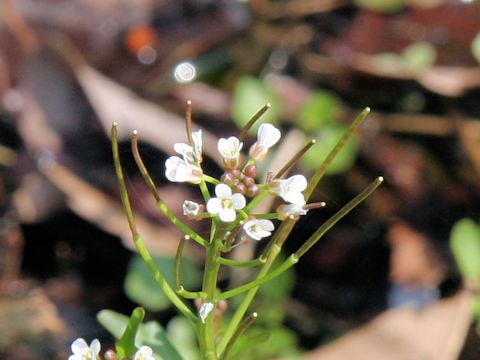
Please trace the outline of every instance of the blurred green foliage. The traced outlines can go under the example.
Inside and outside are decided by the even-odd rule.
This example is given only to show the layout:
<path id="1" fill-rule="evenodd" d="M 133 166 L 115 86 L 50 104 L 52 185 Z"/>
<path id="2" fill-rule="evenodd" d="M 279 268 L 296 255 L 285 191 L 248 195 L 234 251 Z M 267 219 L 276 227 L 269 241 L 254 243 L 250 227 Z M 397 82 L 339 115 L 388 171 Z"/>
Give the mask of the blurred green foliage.
<path id="1" fill-rule="evenodd" d="M 161 290 L 153 279 L 147 267 L 142 259 L 139 255 L 134 255 L 130 261 L 124 283 L 125 292 L 131 300 L 152 311 L 159 311 L 164 310 L 170 307 L 171 303 Z M 183 257 L 181 265 L 182 283 L 186 288 L 193 288 L 200 285 L 200 278 L 201 274 L 193 262 L 187 257 Z M 155 257 L 154 261 L 157 266 L 170 284 L 174 284 L 174 258 L 164 257 Z"/>
<path id="2" fill-rule="evenodd" d="M 158 322 L 151 321 L 144 324 L 138 324 L 136 333 L 130 333 L 129 341 L 133 341 L 136 347 L 139 348 L 143 345 L 150 346 L 154 352 L 156 360 L 183 360 L 183 358 L 172 343 L 166 331 Z M 120 339 L 124 334 L 129 323 L 129 319 L 127 316 L 111 310 L 102 310 L 97 314 L 97 318 L 100 324 L 106 328 L 116 339 Z"/>
<path id="3" fill-rule="evenodd" d="M 278 95 L 273 91 L 261 80 L 257 78 L 248 76 L 244 76 L 238 80 L 233 91 L 232 104 L 232 119 L 239 128 L 243 127 L 255 113 L 267 103 L 271 104 L 270 108 L 262 117 L 262 122 L 256 122 L 251 131 L 255 131 L 261 123 L 266 123 L 277 124 L 281 113 L 281 103 Z"/>

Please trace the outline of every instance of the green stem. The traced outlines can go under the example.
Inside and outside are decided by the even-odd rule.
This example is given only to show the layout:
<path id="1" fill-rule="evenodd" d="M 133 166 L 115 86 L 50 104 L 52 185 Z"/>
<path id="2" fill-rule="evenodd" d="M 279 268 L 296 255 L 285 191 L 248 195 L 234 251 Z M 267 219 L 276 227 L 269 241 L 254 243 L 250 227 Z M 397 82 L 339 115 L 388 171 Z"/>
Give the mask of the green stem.
<path id="1" fill-rule="evenodd" d="M 237 328 L 241 322 L 244 315 L 254 298 L 258 290 L 258 287 L 252 289 L 248 292 L 240 305 L 234 314 L 217 346 L 218 352 L 221 355 L 225 350 L 227 345 L 235 334 Z M 280 251 L 280 247 L 273 245 L 270 252 L 266 262 L 258 273 L 257 278 L 260 278 L 266 275 L 272 265 L 274 260 Z"/>
<path id="2" fill-rule="evenodd" d="M 222 247 L 222 243 L 221 239 L 223 239 L 227 225 L 223 223 L 214 220 L 212 223 L 211 238 L 212 240 L 207 249 L 205 269 L 202 287 L 202 291 L 205 295 L 204 302 L 212 302 L 216 308 L 217 298 L 217 283 L 220 264 L 217 259 L 220 257 Z M 215 340 L 214 319 L 214 309 L 211 314 L 206 318 L 205 323 L 199 323 L 202 359 L 218 359 Z"/>
<path id="3" fill-rule="evenodd" d="M 314 245 L 316 244 L 321 237 L 341 219 L 362 202 L 375 191 L 378 186 L 383 182 L 383 177 L 379 177 L 374 181 L 358 195 L 343 207 L 316 230 L 295 253 L 296 257 L 300 258 L 306 252 Z"/>
<path id="4" fill-rule="evenodd" d="M 163 201 L 160 196 L 158 192 L 157 188 L 154 182 L 145 166 L 140 154 L 138 147 L 138 138 L 137 133 L 138 132 L 134 131 L 132 137 L 132 148 L 133 156 L 139 170 L 156 201 L 157 208 L 159 208 L 170 221 L 173 225 L 177 227 L 181 232 L 188 235 L 195 241 L 204 247 L 208 246 L 208 242 L 199 235 L 174 215 L 173 213 Z"/>
<path id="5" fill-rule="evenodd" d="M 219 300 L 225 300 L 229 298 L 240 294 L 253 288 L 257 288 L 267 282 L 280 275 L 298 262 L 298 258 L 296 254 L 292 254 L 279 266 L 273 271 L 246 284 L 240 286 L 231 290 L 223 292 L 219 297 Z"/>
<path id="6" fill-rule="evenodd" d="M 204 298 L 205 294 L 201 291 L 197 292 L 192 292 L 185 290 L 183 286 L 180 284 L 181 260 L 185 243 L 185 241 L 190 239 L 189 235 L 185 235 L 185 236 L 181 238 L 176 254 L 175 259 L 175 285 L 176 293 L 184 298 L 189 299 Z"/>
<path id="7" fill-rule="evenodd" d="M 203 174 L 203 178 L 205 181 L 206 182 L 210 183 L 215 184 L 215 185 L 220 183 L 221 182 L 217 179 L 213 177 L 209 176 L 205 174 Z"/>
<path id="8" fill-rule="evenodd" d="M 228 343 L 222 356 L 221 357 L 222 360 L 227 360 L 231 349 L 232 348 L 234 343 L 238 340 L 248 327 L 257 319 L 258 315 L 255 311 L 254 313 L 253 313 L 249 316 L 241 323 Z"/>
<path id="9" fill-rule="evenodd" d="M 271 107 L 271 103 L 267 103 L 255 114 L 253 115 L 247 123 L 242 129 L 238 137 L 240 141 L 244 141 L 245 138 L 249 130 L 258 119 Z"/>
<path id="10" fill-rule="evenodd" d="M 260 265 L 265 263 L 266 262 L 266 258 L 259 257 L 259 258 L 253 260 L 245 261 L 237 261 L 219 257 L 218 260 L 221 265 L 224 265 L 232 267 L 252 267 Z"/>
<path id="11" fill-rule="evenodd" d="M 366 107 L 356 118 L 342 137 L 337 143 L 327 156 L 326 158 L 311 178 L 308 184 L 307 189 L 304 191 L 305 199 L 307 202 L 313 192 L 325 174 L 329 166 L 335 158 L 340 150 L 344 147 L 345 144 L 355 132 L 370 112 L 370 108 Z"/>
<path id="12" fill-rule="evenodd" d="M 111 134 L 112 150 L 115 170 L 119 187 L 120 194 L 123 206 L 131 232 L 134 243 L 138 252 L 147 266 L 154 279 L 161 289 L 177 309 L 180 312 L 195 325 L 197 324 L 198 320 L 196 316 L 180 298 L 176 294 L 170 286 L 155 264 L 152 257 L 144 244 L 143 240 L 136 230 L 135 222 L 133 212 L 131 207 L 125 182 L 118 149 L 118 138 L 116 128 L 118 124 L 112 123 Z"/>

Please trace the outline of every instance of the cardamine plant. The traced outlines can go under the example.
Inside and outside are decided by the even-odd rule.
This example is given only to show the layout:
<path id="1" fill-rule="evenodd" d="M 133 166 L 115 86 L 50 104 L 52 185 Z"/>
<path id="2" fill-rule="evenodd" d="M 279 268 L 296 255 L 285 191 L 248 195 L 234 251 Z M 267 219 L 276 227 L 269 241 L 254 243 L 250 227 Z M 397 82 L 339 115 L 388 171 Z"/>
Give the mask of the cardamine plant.
<path id="1" fill-rule="evenodd" d="M 264 183 L 257 180 L 257 164 L 265 159 L 268 152 L 281 138 L 280 130 L 268 122 L 259 126 L 256 141 L 248 150 L 248 155 L 242 155 L 244 141 L 250 128 L 271 106 L 266 105 L 256 113 L 238 135 L 218 140 L 218 150 L 223 160 L 223 174 L 217 179 L 205 173 L 202 167 L 202 131 L 192 129 L 191 102 L 187 102 L 186 129 L 186 143 L 179 142 L 173 146 L 177 155 L 168 158 L 165 163 L 165 175 L 168 180 L 174 182 L 186 182 L 198 186 L 204 202 L 198 203 L 185 199 L 182 207 L 185 218 L 211 222 L 209 237 L 198 234 L 171 211 L 161 197 L 153 180 L 143 162 L 138 147 L 138 132 L 134 131 L 132 137 L 132 150 L 135 161 L 156 202 L 158 209 L 184 234 L 179 243 L 175 261 L 175 283 L 170 285 L 155 264 L 137 229 L 124 178 L 118 150 L 117 123 L 112 123 L 111 134 L 114 164 L 123 206 L 136 249 L 146 264 L 153 278 L 174 306 L 191 324 L 196 330 L 201 358 L 207 360 L 229 359 L 233 345 L 242 334 L 260 315 L 255 312 L 247 314 L 260 286 L 275 278 L 296 264 L 307 251 L 336 223 L 364 200 L 384 181 L 380 176 L 324 223 L 293 253 L 278 266 L 272 266 L 297 221 L 309 211 L 325 206 L 324 202 L 308 203 L 309 199 L 325 173 L 328 166 L 370 112 L 369 108 L 364 109 L 355 120 L 308 182 L 304 175 L 297 174 L 286 177 L 301 156 L 315 144 L 315 140 L 311 140 L 276 173 L 269 172 Z M 135 341 L 144 316 L 144 310 L 138 307 L 132 314 L 122 335 L 116 343 L 116 350 L 106 352 L 104 359 L 120 359 L 148 360 L 165 358 L 161 351 Z M 187 241 L 194 241 L 206 251 L 202 285 L 200 291 L 189 291 L 182 285 L 180 272 L 183 249 Z M 244 284 L 230 289 L 219 289 L 218 276 L 221 267 L 247 267 L 257 269 L 255 278 Z M 259 257 L 246 261 L 236 261 L 229 258 L 229 254 L 236 247 L 248 241 L 269 241 Z M 100 343 L 96 339 L 89 345 L 82 339 L 77 339 L 72 345 L 72 353 L 68 360 L 85 360 L 100 359 Z M 280 197 L 284 202 L 271 213 L 256 213 L 255 208 L 265 197 L 274 195 Z M 229 319 L 222 319 L 226 301 L 240 294 L 245 295 Z M 277 220 L 279 225 L 276 230 L 273 220 Z"/>

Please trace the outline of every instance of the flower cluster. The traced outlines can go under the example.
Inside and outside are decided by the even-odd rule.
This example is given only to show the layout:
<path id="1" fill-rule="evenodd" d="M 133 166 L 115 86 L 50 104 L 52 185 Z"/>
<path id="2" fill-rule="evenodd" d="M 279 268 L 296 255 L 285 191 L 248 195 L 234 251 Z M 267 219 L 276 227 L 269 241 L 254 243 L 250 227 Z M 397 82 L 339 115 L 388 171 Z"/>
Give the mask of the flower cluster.
<path id="1" fill-rule="evenodd" d="M 100 359 L 100 355 L 99 355 L 101 347 L 99 340 L 95 339 L 88 345 L 83 338 L 77 338 L 71 345 L 71 349 L 74 354 L 69 356 L 68 360 L 96 360 Z M 154 360 L 153 351 L 149 346 L 144 345 L 139 348 L 134 355 L 133 360 Z"/>
<path id="2" fill-rule="evenodd" d="M 192 219 L 200 219 L 208 217 L 217 217 L 221 222 L 231 224 L 244 219 L 243 229 L 245 234 L 251 239 L 258 240 L 270 236 L 275 227 L 270 219 L 262 219 L 261 215 L 253 216 L 244 210 L 248 203 L 246 198 L 256 198 L 263 190 L 280 197 L 288 204 L 279 205 L 275 218 L 284 220 L 292 216 L 296 217 L 307 214 L 303 192 L 307 186 L 307 179 L 302 175 L 295 175 L 285 179 L 275 178 L 263 184 L 256 182 L 257 168 L 256 163 L 266 157 L 268 150 L 278 142 L 281 136 L 280 132 L 274 125 L 266 123 L 261 125 L 258 130 L 256 142 L 250 147 L 248 159 L 242 163 L 242 153 L 243 143 L 238 137 L 220 138 L 218 142 L 218 151 L 222 157 L 225 168 L 223 175 L 217 180 L 205 175 L 201 167 L 202 155 L 202 134 L 200 130 L 191 134 L 191 144 L 178 143 L 174 145 L 174 150 L 183 157 L 173 156 L 166 160 L 166 176 L 170 181 L 179 182 L 189 182 L 195 184 L 215 183 L 214 197 L 205 198 L 206 204 L 199 204 L 187 199 L 183 204 L 183 214 Z"/>

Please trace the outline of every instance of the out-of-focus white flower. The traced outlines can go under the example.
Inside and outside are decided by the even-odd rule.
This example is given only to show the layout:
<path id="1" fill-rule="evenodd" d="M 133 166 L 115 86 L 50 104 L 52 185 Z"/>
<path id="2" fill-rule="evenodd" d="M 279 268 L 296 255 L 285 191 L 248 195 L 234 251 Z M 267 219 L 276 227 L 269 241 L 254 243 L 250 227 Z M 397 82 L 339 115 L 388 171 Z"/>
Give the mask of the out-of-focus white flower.
<path id="1" fill-rule="evenodd" d="M 141 346 L 135 354 L 134 359 L 135 360 L 154 360 L 153 351 L 149 346 L 144 346 L 146 345 L 142 346 Z"/>
<path id="2" fill-rule="evenodd" d="M 308 209 L 304 209 L 305 202 L 304 202 L 300 204 L 283 204 L 281 205 L 277 208 L 278 218 L 283 221 L 284 220 L 290 216 L 298 217 L 299 216 L 305 215 L 308 211 Z"/>
<path id="3" fill-rule="evenodd" d="M 236 216 L 236 210 L 239 210 L 245 207 L 246 203 L 245 197 L 241 194 L 238 193 L 232 194 L 232 189 L 226 184 L 221 183 L 215 186 L 215 191 L 216 197 L 209 199 L 207 203 L 207 211 L 212 214 L 218 214 L 221 221 L 226 222 L 231 222 L 235 220 Z"/>
<path id="4" fill-rule="evenodd" d="M 214 304 L 210 302 L 207 302 L 202 304 L 199 310 L 199 314 L 201 322 L 204 323 L 205 323 L 206 320 L 211 311 L 214 309 Z"/>
<path id="5" fill-rule="evenodd" d="M 98 339 L 94 339 L 91 343 L 89 347 L 86 342 L 83 338 L 77 338 L 71 345 L 71 349 L 74 354 L 69 356 L 68 360 L 97 360 L 98 358 L 101 346 Z"/>
<path id="6" fill-rule="evenodd" d="M 254 159 L 258 161 L 264 159 L 267 153 L 269 148 L 276 144 L 279 140 L 281 136 L 280 131 L 271 124 L 265 123 L 260 126 L 258 130 L 257 136 L 257 140 L 251 147 L 249 151 L 249 155 Z"/>
<path id="7" fill-rule="evenodd" d="M 232 136 L 227 139 L 225 138 L 220 138 L 218 142 L 218 150 L 222 157 L 226 166 L 231 169 L 236 168 L 239 164 L 240 156 L 240 152 L 244 144 L 237 138 Z"/>
<path id="8" fill-rule="evenodd" d="M 274 224 L 270 220 L 262 219 L 256 219 L 246 222 L 243 226 L 244 230 L 248 236 L 255 240 L 260 240 L 271 235 L 271 233 L 274 229 Z"/>
<path id="9" fill-rule="evenodd" d="M 202 180 L 203 172 L 201 168 L 194 163 L 190 163 L 185 160 L 177 156 L 172 156 L 167 159 L 165 164 L 166 168 L 165 174 L 168 180 L 175 182 L 189 182 L 195 184 L 199 184 Z"/>
<path id="10" fill-rule="evenodd" d="M 302 175 L 295 175 L 291 177 L 286 179 L 277 179 L 272 181 L 269 186 L 270 192 L 277 195 L 281 197 L 286 201 L 295 204 L 299 205 L 305 203 L 304 195 L 301 193 L 307 188 L 307 182 L 306 178 Z"/>
<path id="11" fill-rule="evenodd" d="M 202 211 L 203 210 L 201 205 L 193 201 L 185 200 L 182 206 L 183 212 L 184 215 L 190 217 L 197 217 Z"/>

